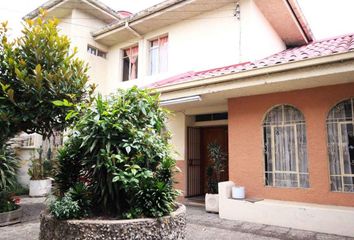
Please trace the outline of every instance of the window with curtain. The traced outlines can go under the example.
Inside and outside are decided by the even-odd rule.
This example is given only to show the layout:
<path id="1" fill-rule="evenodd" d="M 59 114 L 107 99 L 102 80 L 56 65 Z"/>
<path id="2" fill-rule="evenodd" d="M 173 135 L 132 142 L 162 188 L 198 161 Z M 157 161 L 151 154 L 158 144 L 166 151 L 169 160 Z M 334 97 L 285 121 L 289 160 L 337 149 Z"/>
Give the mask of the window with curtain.
<path id="1" fill-rule="evenodd" d="M 149 64 L 149 74 L 152 75 L 163 72 L 167 72 L 168 60 L 168 36 L 163 36 L 165 37 L 160 37 L 154 40 L 150 41 L 150 46 L 149 57 L 150 55 Z"/>
<path id="2" fill-rule="evenodd" d="M 308 160 L 307 159 L 307 145 L 305 119 L 302 113 L 297 109 L 288 105 L 283 105 L 272 108 L 272 110 L 268 112 L 263 123 L 264 145 L 265 169 L 265 185 L 277 187 L 288 187 L 309 188 Z"/>
<path id="3" fill-rule="evenodd" d="M 123 50 L 123 81 L 126 81 L 136 79 L 138 75 L 138 46 L 134 46 L 127 49 Z"/>
<path id="4" fill-rule="evenodd" d="M 329 165 L 331 188 L 332 191 L 347 192 L 354 192 L 354 98 L 341 102 L 331 109 L 327 118 L 328 144 Z"/>

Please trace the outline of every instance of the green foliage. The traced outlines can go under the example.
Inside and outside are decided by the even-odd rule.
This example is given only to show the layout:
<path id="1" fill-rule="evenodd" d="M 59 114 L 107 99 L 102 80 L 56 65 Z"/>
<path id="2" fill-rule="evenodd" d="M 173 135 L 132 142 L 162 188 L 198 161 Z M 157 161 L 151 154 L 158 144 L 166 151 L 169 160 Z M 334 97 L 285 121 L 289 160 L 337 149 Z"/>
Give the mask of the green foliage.
<path id="1" fill-rule="evenodd" d="M 149 217 L 161 217 L 173 211 L 174 207 L 174 201 L 179 192 L 173 190 L 173 186 L 167 183 L 160 181 L 155 178 L 151 178 L 146 181 L 141 181 L 140 185 L 136 194 L 136 199 L 134 202 L 134 209 L 136 205 L 140 209 L 144 216 Z"/>
<path id="2" fill-rule="evenodd" d="M 38 158 L 33 157 L 31 160 L 31 164 L 28 170 L 28 173 L 31 178 L 31 180 L 42 180 L 52 176 L 53 174 L 53 162 L 54 162 L 51 156 L 52 151 L 50 147 L 49 147 L 45 158 L 43 155 L 43 148 L 41 145 L 41 147 L 37 149 L 39 156 Z"/>
<path id="3" fill-rule="evenodd" d="M 87 86 L 88 77 L 86 64 L 75 57 L 76 51 L 72 52 L 70 49 L 70 42 L 68 38 L 59 34 L 57 27 L 58 21 L 55 19 L 45 19 L 43 14 L 34 21 L 27 19 L 22 32 L 22 36 L 10 42 L 7 37 L 7 27 L 5 22 L 0 27 L 0 126 L 0 144 L 5 142 L 9 138 L 21 131 L 29 133 L 37 133 L 46 138 L 52 135 L 54 131 L 62 131 L 71 123 L 65 120 L 67 113 L 74 108 L 74 104 L 80 102 L 86 97 L 90 90 Z M 68 104 L 61 106 L 55 105 L 56 101 L 63 101 Z"/>
<path id="4" fill-rule="evenodd" d="M 167 111 L 159 107 L 159 98 L 147 90 L 142 90 L 135 87 L 127 90 L 119 90 L 117 94 L 104 99 L 99 95 L 91 105 L 83 104 L 77 107 L 77 111 L 71 111 L 68 117 L 76 120 L 68 141 L 60 152 L 59 157 L 59 170 L 54 178 L 58 183 L 59 195 L 63 194 L 78 181 L 86 183 L 91 194 L 94 214 L 121 217 L 162 216 L 172 211 L 177 191 L 173 189 L 173 175 L 175 167 L 175 160 L 171 159 L 170 148 L 168 144 L 169 134 L 165 129 L 165 122 L 167 118 Z"/>
<path id="5" fill-rule="evenodd" d="M 68 195 L 69 193 L 72 199 L 72 200 L 77 201 L 79 206 L 84 213 L 84 215 L 88 215 L 90 211 L 89 211 L 92 205 L 91 206 L 92 201 L 92 197 L 90 192 L 87 187 L 84 183 L 78 182 L 72 187 L 68 190 Z"/>
<path id="6" fill-rule="evenodd" d="M 208 193 L 214 194 L 218 193 L 218 183 L 214 177 L 214 170 L 213 166 L 209 165 L 206 171 L 208 172 L 206 173 L 208 180 L 207 178 L 207 183 Z"/>
<path id="7" fill-rule="evenodd" d="M 215 142 L 211 142 L 207 147 L 210 160 L 211 158 L 212 164 L 208 166 L 207 170 L 208 184 L 208 192 L 211 193 L 217 193 L 217 185 L 219 181 L 220 183 L 221 177 L 221 173 L 226 170 L 225 169 L 227 159 L 227 155 L 226 154 L 222 149 L 220 145 Z"/>
<path id="8" fill-rule="evenodd" d="M 19 207 L 16 204 L 12 194 L 6 191 L 0 191 L 0 213 L 5 212 L 16 210 Z"/>
<path id="9" fill-rule="evenodd" d="M 73 200 L 71 194 L 67 193 L 63 197 L 52 202 L 49 207 L 51 214 L 56 218 L 60 220 L 73 219 L 78 219 L 84 217 L 84 213 L 80 207 L 78 201 Z"/>
<path id="10" fill-rule="evenodd" d="M 57 162 L 57 166 L 54 170 L 55 173 L 54 178 L 55 182 L 54 189 L 57 195 L 62 195 L 66 192 L 78 182 L 80 181 L 80 175 L 84 175 L 81 172 L 82 167 L 81 164 L 81 157 L 83 154 L 80 148 L 81 142 L 80 138 L 73 135 L 64 143 L 64 146 L 58 150 Z"/>
<path id="11" fill-rule="evenodd" d="M 18 167 L 19 162 L 14 152 L 8 144 L 4 144 L 6 145 L 0 145 L 0 191 L 3 190 L 8 190 L 11 188 L 15 187 L 17 183 L 16 177 L 16 173 L 19 166 Z"/>
<path id="12" fill-rule="evenodd" d="M 15 185 L 10 187 L 8 191 L 12 193 L 16 196 L 27 195 L 29 194 L 29 189 L 21 185 L 20 183 L 16 182 L 16 184 Z"/>

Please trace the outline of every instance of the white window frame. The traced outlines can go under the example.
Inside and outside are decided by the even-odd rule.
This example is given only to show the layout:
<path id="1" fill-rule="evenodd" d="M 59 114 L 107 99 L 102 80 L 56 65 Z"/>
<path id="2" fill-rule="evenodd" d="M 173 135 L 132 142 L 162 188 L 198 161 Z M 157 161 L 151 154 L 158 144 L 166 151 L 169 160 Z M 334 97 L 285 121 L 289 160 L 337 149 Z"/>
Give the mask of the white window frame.
<path id="1" fill-rule="evenodd" d="M 148 71 L 148 75 L 152 76 L 152 75 L 161 73 L 160 64 L 160 57 L 161 59 L 160 53 L 161 55 L 160 48 L 160 39 L 163 38 L 167 37 L 168 41 L 167 45 L 169 42 L 169 36 L 167 35 L 161 35 L 161 36 L 151 39 L 148 41 L 149 45 L 149 59 L 148 64 L 149 62 Z M 157 69 L 156 73 L 152 73 L 152 57 L 151 59 L 152 53 L 151 55 L 152 50 L 154 50 L 157 49 L 157 58 L 156 63 Z M 156 41 L 157 39 L 158 43 L 157 46 L 151 46 L 152 42 Z M 168 59 L 165 60 L 168 61 Z"/>
<path id="2" fill-rule="evenodd" d="M 96 56 L 99 57 L 106 59 L 107 55 L 107 52 L 101 50 L 89 44 L 87 46 L 87 51 L 88 53 Z"/>

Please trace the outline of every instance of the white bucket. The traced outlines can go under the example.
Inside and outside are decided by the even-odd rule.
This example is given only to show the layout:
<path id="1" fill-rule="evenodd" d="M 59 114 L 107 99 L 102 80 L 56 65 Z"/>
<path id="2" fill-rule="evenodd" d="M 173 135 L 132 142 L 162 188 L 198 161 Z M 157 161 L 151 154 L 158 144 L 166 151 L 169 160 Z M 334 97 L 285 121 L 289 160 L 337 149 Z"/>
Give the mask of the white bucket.
<path id="1" fill-rule="evenodd" d="M 244 199 L 245 197 L 245 187 L 241 186 L 236 186 L 232 187 L 232 198 L 235 199 Z"/>

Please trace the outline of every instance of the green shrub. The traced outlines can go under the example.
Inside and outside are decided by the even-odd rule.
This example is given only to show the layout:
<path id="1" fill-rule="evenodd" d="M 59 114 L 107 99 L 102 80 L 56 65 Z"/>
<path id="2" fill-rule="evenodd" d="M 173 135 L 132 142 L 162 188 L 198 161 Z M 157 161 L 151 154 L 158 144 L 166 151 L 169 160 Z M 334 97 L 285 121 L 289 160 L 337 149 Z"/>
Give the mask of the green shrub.
<path id="1" fill-rule="evenodd" d="M 105 215 L 117 217 L 157 217 L 165 215 L 173 210 L 174 202 L 177 192 L 173 187 L 173 177 L 175 166 L 175 160 L 171 158 L 170 147 L 168 143 L 169 135 L 165 127 L 168 112 L 159 106 L 159 97 L 148 90 L 142 90 L 135 87 L 127 90 L 119 90 L 117 94 L 104 99 L 99 95 L 92 105 L 81 104 L 76 111 L 71 111 L 67 117 L 76 120 L 67 142 L 59 154 L 59 168 L 55 178 L 58 183 L 59 195 L 62 195 L 78 182 L 82 182 L 86 184 L 92 197 L 92 207 L 94 215 Z"/>
<path id="2" fill-rule="evenodd" d="M 68 190 L 68 195 L 69 193 L 73 201 L 77 201 L 78 204 L 81 209 L 84 213 L 84 215 L 88 215 L 90 212 L 91 205 L 92 199 L 91 193 L 89 191 L 87 187 L 84 183 L 78 182 L 72 187 Z"/>
<path id="3" fill-rule="evenodd" d="M 11 147 L 7 144 L 3 145 L 0 144 L 0 191 L 3 190 L 7 190 L 16 186 L 17 182 L 16 175 L 18 167 L 19 162 L 14 152 Z"/>
<path id="4" fill-rule="evenodd" d="M 16 205 L 15 201 L 12 194 L 6 191 L 0 191 L 0 213 L 5 212 L 16 210 L 18 207 L 18 205 Z"/>
<path id="5" fill-rule="evenodd" d="M 60 220 L 73 219 L 77 219 L 81 218 L 85 215 L 81 208 L 80 207 L 78 201 L 74 201 L 72 198 L 71 194 L 67 193 L 63 197 L 52 202 L 49 207 L 51 214 L 56 218 Z"/>
<path id="6" fill-rule="evenodd" d="M 24 195 L 28 195 L 29 193 L 29 189 L 23 186 L 19 183 L 17 182 L 14 186 L 10 187 L 8 191 L 12 193 L 17 196 Z"/>
<path id="7" fill-rule="evenodd" d="M 81 157 L 83 154 L 80 148 L 81 143 L 81 139 L 72 135 L 64 144 L 64 146 L 58 150 L 57 161 L 57 165 L 54 171 L 55 173 L 54 178 L 55 182 L 54 186 L 54 190 L 58 195 L 62 195 L 66 192 L 77 183 L 80 181 L 80 176 L 84 174 L 81 173 L 82 166 Z"/>

